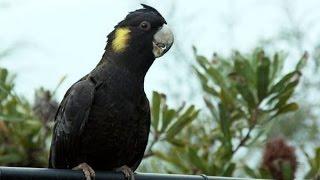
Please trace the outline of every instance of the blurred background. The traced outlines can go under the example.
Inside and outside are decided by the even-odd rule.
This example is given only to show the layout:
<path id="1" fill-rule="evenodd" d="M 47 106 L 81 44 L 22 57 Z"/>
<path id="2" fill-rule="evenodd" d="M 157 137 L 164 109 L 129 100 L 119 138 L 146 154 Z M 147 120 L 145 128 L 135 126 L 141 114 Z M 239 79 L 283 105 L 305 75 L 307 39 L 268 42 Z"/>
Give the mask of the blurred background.
<path id="1" fill-rule="evenodd" d="M 114 26 L 125 17 L 128 12 L 141 8 L 140 2 L 153 6 L 164 16 L 175 35 L 175 43 L 170 52 L 155 62 L 146 76 L 145 90 L 152 104 L 152 131 L 145 159 L 139 170 L 146 172 L 178 173 L 263 178 L 281 176 L 290 179 L 294 176 L 299 178 L 308 177 L 316 177 L 320 171 L 319 115 L 320 100 L 319 96 L 320 80 L 319 66 L 320 62 L 320 16 L 319 12 L 320 2 L 315 0 L 272 0 L 268 1 L 254 0 L 217 0 L 185 1 L 125 0 L 121 1 L 49 0 L 0 0 L 0 65 L 1 71 L 0 106 L 0 165 L 27 166 L 45 167 L 54 113 L 66 90 L 76 81 L 95 67 L 104 52 L 107 34 L 112 31 Z M 279 166 L 273 167 L 271 162 L 281 159 Z M 277 147 L 280 154 L 272 154 Z M 264 81 L 262 75 L 266 75 L 268 79 Z"/>

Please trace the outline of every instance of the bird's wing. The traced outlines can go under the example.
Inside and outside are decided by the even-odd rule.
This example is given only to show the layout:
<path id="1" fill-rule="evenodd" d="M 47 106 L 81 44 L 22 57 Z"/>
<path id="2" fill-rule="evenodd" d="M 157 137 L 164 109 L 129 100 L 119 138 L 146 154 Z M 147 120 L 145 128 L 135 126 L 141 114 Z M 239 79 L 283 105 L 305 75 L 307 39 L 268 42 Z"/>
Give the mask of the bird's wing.
<path id="1" fill-rule="evenodd" d="M 131 163 L 129 163 L 130 168 L 134 171 L 137 169 L 142 160 L 144 156 L 145 151 L 148 141 L 149 134 L 150 128 L 151 117 L 150 116 L 150 109 L 149 102 L 147 98 L 145 98 L 145 101 L 143 105 L 142 111 L 143 116 L 140 118 L 142 119 L 141 122 L 147 122 L 140 127 L 144 127 L 138 131 L 138 138 L 139 140 L 137 145 L 136 146 L 137 148 L 136 153 Z"/>
<path id="2" fill-rule="evenodd" d="M 49 167 L 58 168 L 71 168 L 75 164 L 70 164 L 75 162 L 77 157 L 79 153 L 79 146 L 80 136 L 88 119 L 89 114 L 92 103 L 94 98 L 95 88 L 95 83 L 92 79 L 87 76 L 76 83 L 68 90 L 61 103 L 57 112 L 55 119 L 56 121 L 54 126 L 53 135 L 50 153 L 49 163 Z"/>

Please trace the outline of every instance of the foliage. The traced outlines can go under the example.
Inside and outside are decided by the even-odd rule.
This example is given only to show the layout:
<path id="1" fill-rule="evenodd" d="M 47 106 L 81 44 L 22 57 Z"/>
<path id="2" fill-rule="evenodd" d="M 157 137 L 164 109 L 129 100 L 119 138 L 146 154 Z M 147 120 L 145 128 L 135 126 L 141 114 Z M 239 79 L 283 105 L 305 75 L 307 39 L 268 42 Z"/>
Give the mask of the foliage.
<path id="1" fill-rule="evenodd" d="M 304 153 L 307 159 L 310 166 L 310 168 L 305 177 L 307 179 L 312 179 L 310 178 L 319 179 L 320 177 L 320 147 L 318 147 L 314 149 L 314 156 L 312 157 L 306 152 L 304 150 Z"/>
<path id="2" fill-rule="evenodd" d="M 0 68 L 0 139 L 0 165 L 19 166 L 44 167 L 47 163 L 47 151 L 48 147 L 46 141 L 50 134 L 49 130 L 45 128 L 45 126 L 33 113 L 31 104 L 25 99 L 14 93 L 14 76 L 11 76 L 6 69 Z"/>
<path id="3" fill-rule="evenodd" d="M 263 144 L 269 130 L 269 124 L 285 114 L 298 109 L 298 105 L 290 100 L 299 82 L 301 75 L 301 69 L 305 63 L 307 56 L 302 57 L 294 70 L 282 76 L 282 67 L 286 56 L 282 53 L 276 53 L 271 57 L 267 56 L 262 50 L 258 49 L 246 56 L 236 51 L 230 58 L 224 58 L 215 54 L 210 60 L 198 54 L 194 48 L 196 63 L 193 68 L 203 90 L 204 107 L 201 112 L 196 106 L 183 104 L 177 107 L 168 107 L 166 95 L 153 91 L 151 103 L 151 111 L 152 117 L 150 141 L 145 154 L 145 159 L 140 170 L 171 173 L 200 174 L 227 176 L 248 176 L 258 178 L 270 178 L 272 173 L 263 168 L 252 168 L 238 159 L 248 156 L 237 152 L 242 148 L 249 150 Z M 57 107 L 57 103 L 53 100 L 54 92 L 47 91 L 42 88 L 36 91 L 35 104 L 14 93 L 14 76 L 10 75 L 6 69 L 0 69 L 0 161 L 0 165 L 19 166 L 45 167 L 47 163 L 48 152 L 52 125 L 51 123 L 53 115 Z M 308 177 L 314 176 L 318 168 L 317 163 L 318 157 L 308 158 L 312 165 Z"/>
<path id="4" fill-rule="evenodd" d="M 153 147 L 156 143 L 161 142 L 167 142 L 171 144 L 179 146 L 185 144 L 177 139 L 177 135 L 189 124 L 198 116 L 199 110 L 193 105 L 186 107 L 185 108 L 185 104 L 175 109 L 169 108 L 166 102 L 166 96 L 157 92 L 153 92 L 152 100 L 151 105 L 151 111 L 152 117 L 151 130 L 152 140 L 146 152 L 145 157 L 157 155 L 161 156 L 159 151 L 154 152 Z"/>
<path id="5" fill-rule="evenodd" d="M 204 91 L 204 102 L 206 107 L 205 111 L 188 125 L 186 122 L 186 128 L 180 128 L 180 134 L 174 133 L 174 138 L 170 138 L 165 131 L 160 131 L 161 135 L 165 137 L 165 142 L 160 141 L 161 147 L 153 151 L 154 158 L 162 160 L 165 172 L 173 172 L 177 173 L 218 175 L 221 176 L 233 176 L 236 169 L 245 173 L 249 176 L 265 178 L 271 177 L 269 173 L 263 170 L 259 175 L 250 172 L 254 172 L 254 170 L 243 164 L 234 160 L 237 153 L 240 149 L 244 147 L 248 148 L 259 143 L 263 143 L 266 137 L 266 133 L 269 122 L 274 121 L 278 117 L 298 109 L 298 104 L 290 101 L 290 99 L 299 82 L 301 75 L 301 68 L 304 66 L 307 56 L 303 56 L 294 70 L 284 75 L 281 75 L 285 56 L 283 53 L 275 53 L 272 57 L 268 57 L 262 50 L 258 49 L 251 54 L 245 56 L 236 51 L 230 58 L 222 58 L 215 54 L 212 60 L 209 60 L 203 56 L 197 54 L 196 49 L 194 49 L 197 65 L 194 66 L 194 70 Z M 167 106 L 164 98 L 159 100 L 153 101 L 152 111 L 153 115 L 153 127 L 158 127 L 154 124 L 159 124 L 159 116 L 166 117 L 167 112 Z M 170 119 L 164 118 L 160 124 L 166 124 Z M 157 137 L 159 131 L 153 131 L 153 136 Z M 161 96 L 154 94 L 153 99 L 157 99 Z M 157 139 L 158 138 L 153 138 L 153 144 Z"/>

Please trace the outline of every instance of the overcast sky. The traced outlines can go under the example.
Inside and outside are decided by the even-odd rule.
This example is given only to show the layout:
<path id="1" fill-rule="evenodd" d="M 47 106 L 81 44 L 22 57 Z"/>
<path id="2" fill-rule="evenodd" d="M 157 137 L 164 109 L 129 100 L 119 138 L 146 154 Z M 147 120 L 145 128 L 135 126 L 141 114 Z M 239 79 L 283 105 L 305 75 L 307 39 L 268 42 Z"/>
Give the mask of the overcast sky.
<path id="1" fill-rule="evenodd" d="M 139 1 L 127 0 L 116 1 L 108 0 L 15 0 L 9 1 L 0 0 L 5 8 L 0 10 L 0 48 L 4 48 L 17 43 L 21 45 L 13 55 L 0 62 L 1 66 L 5 66 L 17 74 L 17 91 L 29 98 L 33 96 L 33 90 L 41 85 L 52 90 L 63 75 L 67 75 L 67 80 L 60 89 L 58 94 L 60 99 L 69 86 L 91 70 L 101 58 L 106 41 L 106 36 L 120 20 L 124 18 L 128 12 L 140 8 Z M 191 57 L 191 45 L 196 45 L 200 53 L 209 56 L 215 51 L 227 55 L 231 49 L 239 49 L 243 51 L 248 51 L 256 45 L 257 41 L 263 38 L 270 38 L 288 23 L 283 10 L 285 1 L 277 0 L 264 1 L 260 0 L 205 0 L 191 1 L 179 0 L 175 1 L 167 0 L 151 0 L 142 2 L 154 6 L 166 18 L 170 26 L 174 29 L 176 41 L 179 45 L 179 49 L 186 53 L 187 57 Z M 153 89 L 169 94 L 170 88 L 166 84 L 182 67 L 176 67 L 175 61 L 184 61 L 183 58 L 175 58 L 174 54 L 177 50 L 174 45 L 171 51 L 155 62 L 146 77 L 145 88 L 148 96 Z M 306 13 L 311 17 L 319 17 L 317 9 L 320 5 L 318 0 L 296 0 L 289 3 L 290 7 L 294 10 L 295 19 L 301 19 Z M 187 89 L 190 85 L 187 78 L 181 80 L 183 85 L 175 88 Z"/>

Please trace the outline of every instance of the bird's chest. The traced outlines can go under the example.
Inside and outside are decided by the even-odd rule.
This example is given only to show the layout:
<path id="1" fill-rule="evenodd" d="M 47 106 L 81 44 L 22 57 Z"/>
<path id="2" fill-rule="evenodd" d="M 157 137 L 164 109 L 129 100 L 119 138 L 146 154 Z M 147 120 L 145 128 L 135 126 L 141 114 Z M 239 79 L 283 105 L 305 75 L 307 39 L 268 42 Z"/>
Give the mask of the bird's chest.
<path id="1" fill-rule="evenodd" d="M 143 123 L 142 118 L 145 114 L 146 98 L 144 92 L 136 87 L 132 87 L 129 82 L 123 83 L 119 83 L 113 82 L 102 86 L 97 92 L 96 94 L 92 112 L 90 113 L 95 120 L 98 125 L 104 126 L 115 128 L 120 131 L 125 131 L 131 129 L 131 131 L 139 126 Z"/>
<path id="2" fill-rule="evenodd" d="M 139 135 L 143 134 L 147 136 L 149 120 L 147 117 L 149 112 L 145 110 L 147 105 L 148 106 L 144 92 L 140 92 L 136 89 L 132 89 L 132 95 L 129 90 L 124 89 L 125 87 L 129 88 L 130 86 L 119 84 L 109 85 L 103 85 L 97 90 L 92 108 L 90 112 L 85 134 L 84 135 L 84 140 L 91 143 L 93 147 L 92 150 L 105 152 L 108 151 L 116 151 L 118 152 L 124 149 L 134 149 L 139 140 Z"/>

